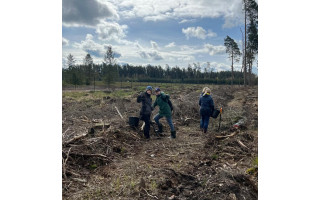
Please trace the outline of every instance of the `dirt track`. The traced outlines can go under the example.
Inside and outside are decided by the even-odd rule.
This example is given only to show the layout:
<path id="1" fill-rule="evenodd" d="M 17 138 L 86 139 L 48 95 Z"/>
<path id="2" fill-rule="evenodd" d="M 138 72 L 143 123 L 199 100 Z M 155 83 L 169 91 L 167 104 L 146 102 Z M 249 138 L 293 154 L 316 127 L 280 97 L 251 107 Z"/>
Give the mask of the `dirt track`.
<path id="1" fill-rule="evenodd" d="M 175 109 L 173 120 L 177 129 L 177 139 L 173 140 L 166 137 L 156 138 L 153 133 L 150 141 L 145 140 L 124 121 L 122 121 L 113 106 L 117 106 L 125 118 L 137 115 L 140 107 L 135 98 L 136 94 L 118 99 L 111 98 L 77 101 L 70 98 L 63 98 L 63 159 L 69 158 L 64 166 L 65 172 L 63 179 L 63 199 L 257 199 L 257 178 L 258 168 L 253 164 L 253 160 L 257 157 L 258 149 L 257 117 L 258 111 L 257 87 L 249 88 L 222 86 L 212 86 L 213 98 L 217 107 L 224 107 L 220 132 L 217 132 L 218 120 L 210 121 L 209 132 L 205 135 L 200 132 L 199 127 L 198 99 L 201 88 L 195 86 L 181 87 L 178 94 L 169 89 L 164 92 L 170 93 Z M 109 125 L 103 130 L 98 129 L 91 133 L 87 134 L 98 120 Z M 241 119 L 245 122 L 237 129 L 232 126 Z M 72 139 L 82 134 L 86 136 L 73 141 Z M 165 125 L 165 131 L 169 137 L 169 127 Z M 233 135 L 225 138 L 218 138 L 215 136 L 225 136 Z"/>

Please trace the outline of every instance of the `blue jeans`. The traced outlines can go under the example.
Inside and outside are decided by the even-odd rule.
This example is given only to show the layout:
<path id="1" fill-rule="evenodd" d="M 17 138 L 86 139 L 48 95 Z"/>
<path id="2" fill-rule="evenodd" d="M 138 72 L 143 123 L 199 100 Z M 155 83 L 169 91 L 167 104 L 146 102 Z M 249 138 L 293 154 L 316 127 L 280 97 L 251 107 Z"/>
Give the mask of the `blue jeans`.
<path id="1" fill-rule="evenodd" d="M 200 128 L 202 128 L 207 129 L 209 124 L 210 115 L 201 115 Z"/>
<path id="2" fill-rule="evenodd" d="M 170 127 L 171 131 L 174 131 L 174 127 L 171 116 L 170 117 L 166 117 L 166 119 Z M 159 114 L 157 114 L 154 118 L 154 119 L 158 126 L 162 123 L 159 122 L 160 119 L 164 117 L 165 116 L 163 116 Z"/>

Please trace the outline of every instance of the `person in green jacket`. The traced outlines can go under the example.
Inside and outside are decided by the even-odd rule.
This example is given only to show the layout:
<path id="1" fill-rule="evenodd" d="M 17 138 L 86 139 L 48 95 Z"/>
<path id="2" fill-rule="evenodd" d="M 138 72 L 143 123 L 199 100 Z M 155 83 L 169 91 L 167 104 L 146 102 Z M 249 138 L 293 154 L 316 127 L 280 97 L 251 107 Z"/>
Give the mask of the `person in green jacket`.
<path id="1" fill-rule="evenodd" d="M 157 124 L 159 129 L 158 132 L 161 133 L 163 132 L 163 127 L 161 123 L 159 121 L 161 118 L 166 117 L 166 119 L 170 127 L 171 131 L 171 138 L 176 138 L 176 133 L 172 120 L 172 114 L 173 108 L 172 104 L 170 100 L 170 96 L 161 91 L 160 88 L 156 88 L 155 93 L 156 91 L 156 99 L 152 106 L 154 108 L 157 106 L 159 106 L 159 112 L 154 118 L 154 119 Z"/>

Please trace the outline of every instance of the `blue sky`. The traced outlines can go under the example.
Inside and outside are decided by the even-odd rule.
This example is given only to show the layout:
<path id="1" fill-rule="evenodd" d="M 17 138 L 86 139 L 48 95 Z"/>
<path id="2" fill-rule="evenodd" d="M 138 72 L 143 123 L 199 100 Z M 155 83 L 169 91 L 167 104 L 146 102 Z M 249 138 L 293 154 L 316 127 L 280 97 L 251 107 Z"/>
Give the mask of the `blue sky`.
<path id="1" fill-rule="evenodd" d="M 178 0 L 174 1 L 162 0 L 155 1 L 143 0 L 63 0 L 62 11 L 62 39 L 63 49 L 62 64 L 65 65 L 67 55 L 72 54 L 75 58 L 77 63 L 82 63 L 84 58 L 87 53 L 91 54 L 95 63 L 102 63 L 104 54 L 108 45 L 112 45 L 113 49 L 117 54 L 117 62 L 143 66 L 148 64 L 175 67 L 173 66 L 186 67 L 194 63 L 198 63 L 205 68 L 210 61 L 210 70 L 217 71 L 226 70 L 230 70 L 231 61 L 226 53 L 223 45 L 225 37 L 228 35 L 236 41 L 241 49 L 242 47 L 242 38 L 240 28 L 244 29 L 242 6 L 242 0 Z M 236 70 L 240 71 L 241 61 L 234 65 Z M 257 73 L 256 63 L 255 61 L 253 72 Z"/>

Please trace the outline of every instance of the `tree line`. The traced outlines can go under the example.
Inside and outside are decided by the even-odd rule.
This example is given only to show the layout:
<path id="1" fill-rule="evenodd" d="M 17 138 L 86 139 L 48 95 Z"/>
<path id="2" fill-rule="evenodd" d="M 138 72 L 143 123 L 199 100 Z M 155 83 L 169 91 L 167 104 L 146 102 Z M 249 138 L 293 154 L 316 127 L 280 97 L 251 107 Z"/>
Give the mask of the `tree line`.
<path id="1" fill-rule="evenodd" d="M 116 64 L 114 58 L 106 57 L 105 62 L 98 64 L 93 63 L 90 53 L 85 56 L 83 64 L 77 65 L 73 64 L 75 63 L 73 56 L 69 54 L 67 63 L 68 67 L 62 70 L 63 84 L 71 84 L 75 86 L 80 85 L 94 85 L 96 81 L 100 81 L 104 82 L 106 86 L 109 86 L 116 81 L 121 82 L 147 82 L 170 83 L 182 83 L 203 84 L 207 83 L 216 84 L 243 84 L 244 82 L 242 72 L 234 71 L 233 73 L 230 71 L 224 71 L 216 72 L 205 70 L 204 73 L 198 65 L 194 64 L 194 66 L 189 65 L 187 68 L 183 68 L 176 66 L 172 68 L 168 66 L 164 68 L 160 66 L 147 65 L 146 67 L 142 66 L 136 66 L 127 64 L 123 65 Z M 257 84 L 257 76 L 255 76 L 255 82 L 252 84 Z M 112 47 L 109 47 L 109 51 L 112 51 Z"/>

